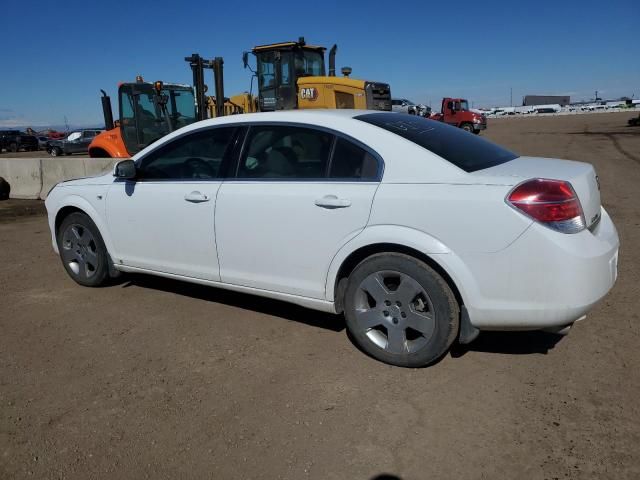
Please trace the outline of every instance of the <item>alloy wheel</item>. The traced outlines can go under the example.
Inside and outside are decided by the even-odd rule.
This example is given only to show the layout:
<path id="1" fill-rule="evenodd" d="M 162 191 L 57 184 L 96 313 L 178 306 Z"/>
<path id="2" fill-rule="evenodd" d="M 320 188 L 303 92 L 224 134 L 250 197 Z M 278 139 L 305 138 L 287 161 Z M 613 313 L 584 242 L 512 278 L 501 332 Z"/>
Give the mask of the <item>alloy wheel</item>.
<path id="1" fill-rule="evenodd" d="M 394 271 L 378 271 L 366 277 L 360 284 L 356 292 L 355 305 L 355 318 L 358 326 L 375 345 L 389 353 L 403 355 L 415 352 L 426 346 L 433 335 L 436 327 L 435 313 L 431 299 L 421 284 L 409 275 Z"/>
<path id="2" fill-rule="evenodd" d="M 62 247 L 61 252 L 63 260 L 73 274 L 84 279 L 89 279 L 94 276 L 98 268 L 98 255 L 96 242 L 94 237 L 90 231 L 82 225 L 76 224 L 70 224 L 64 232 L 62 239 Z"/>

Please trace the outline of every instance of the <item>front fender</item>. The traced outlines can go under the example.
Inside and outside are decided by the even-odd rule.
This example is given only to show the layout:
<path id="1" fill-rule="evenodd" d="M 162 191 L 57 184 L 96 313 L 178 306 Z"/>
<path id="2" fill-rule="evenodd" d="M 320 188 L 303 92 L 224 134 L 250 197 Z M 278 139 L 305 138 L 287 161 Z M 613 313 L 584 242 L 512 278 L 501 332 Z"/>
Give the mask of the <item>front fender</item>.
<path id="1" fill-rule="evenodd" d="M 55 224 L 55 220 L 62 209 L 66 207 L 74 207 L 82 211 L 91 218 L 98 229 L 101 235 L 108 252 L 113 254 L 113 243 L 104 220 L 104 199 L 106 195 L 103 191 L 102 195 L 98 194 L 96 197 L 96 202 L 102 202 L 97 205 L 93 205 L 84 198 L 76 194 L 61 195 L 56 201 L 48 202 L 47 208 L 49 212 L 49 224 L 52 234 L 53 250 L 59 253 L 56 240 Z M 65 188 L 61 186 L 61 191 Z M 97 198 L 102 196 L 102 200 Z M 102 213 L 98 212 L 102 209 Z"/>
<path id="2" fill-rule="evenodd" d="M 121 135 L 120 128 L 104 131 L 98 135 L 93 139 L 88 148 L 89 154 L 97 150 L 103 150 L 110 158 L 129 158 L 130 154 L 127 150 Z"/>

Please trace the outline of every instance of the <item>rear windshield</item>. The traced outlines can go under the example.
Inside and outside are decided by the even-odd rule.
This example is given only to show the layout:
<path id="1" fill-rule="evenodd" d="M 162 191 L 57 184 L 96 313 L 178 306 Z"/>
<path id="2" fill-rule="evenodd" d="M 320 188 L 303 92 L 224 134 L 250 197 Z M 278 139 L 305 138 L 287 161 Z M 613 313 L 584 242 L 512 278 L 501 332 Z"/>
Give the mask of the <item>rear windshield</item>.
<path id="1" fill-rule="evenodd" d="M 432 152 L 460 168 L 468 172 L 480 170 L 501 164 L 517 158 L 516 154 L 475 135 L 458 128 L 447 125 L 441 122 L 405 114 L 393 113 L 371 113 L 353 117 L 396 134 Z"/>

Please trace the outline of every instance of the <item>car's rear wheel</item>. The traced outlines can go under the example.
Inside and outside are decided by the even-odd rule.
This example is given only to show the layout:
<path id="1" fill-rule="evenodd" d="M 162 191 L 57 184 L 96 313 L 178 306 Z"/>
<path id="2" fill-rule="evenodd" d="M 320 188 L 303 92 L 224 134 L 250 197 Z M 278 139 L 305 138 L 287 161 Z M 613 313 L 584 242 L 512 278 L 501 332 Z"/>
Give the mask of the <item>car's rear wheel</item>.
<path id="1" fill-rule="evenodd" d="M 9 145 L 9 151 L 14 153 L 19 151 L 17 150 L 19 149 L 17 143 L 14 142 Z"/>
<path id="2" fill-rule="evenodd" d="M 395 253 L 375 254 L 361 262 L 349 276 L 344 302 L 347 327 L 358 346 L 374 358 L 393 365 L 408 367 L 420 367 L 428 365 L 440 358 L 447 351 L 457 335 L 459 322 L 459 308 L 453 292 L 443 278 L 425 263 L 407 255 Z"/>
<path id="3" fill-rule="evenodd" d="M 98 229 L 92 220 L 84 213 L 77 212 L 69 215 L 63 220 L 57 232 L 57 241 L 63 266 L 72 279 L 83 286 L 96 287 L 104 284 L 109 275 L 108 254 L 102 238 Z"/>

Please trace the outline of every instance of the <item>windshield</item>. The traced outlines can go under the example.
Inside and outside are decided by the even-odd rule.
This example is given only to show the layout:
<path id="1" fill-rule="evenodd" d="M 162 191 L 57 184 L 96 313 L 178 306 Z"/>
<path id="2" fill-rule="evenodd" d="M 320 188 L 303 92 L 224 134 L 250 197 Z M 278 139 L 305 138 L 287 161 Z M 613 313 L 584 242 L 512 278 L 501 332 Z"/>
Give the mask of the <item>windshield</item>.
<path id="1" fill-rule="evenodd" d="M 518 155 L 490 142 L 456 127 L 450 126 L 438 121 L 417 117 L 413 115 L 394 113 L 373 113 L 356 116 L 354 118 L 376 126 L 393 133 L 422 147 L 467 172 L 471 172 L 495 166 L 516 159 Z"/>
<path id="2" fill-rule="evenodd" d="M 296 76 L 323 76 L 325 75 L 323 54 L 314 50 L 303 49 L 295 54 L 295 66 Z"/>

